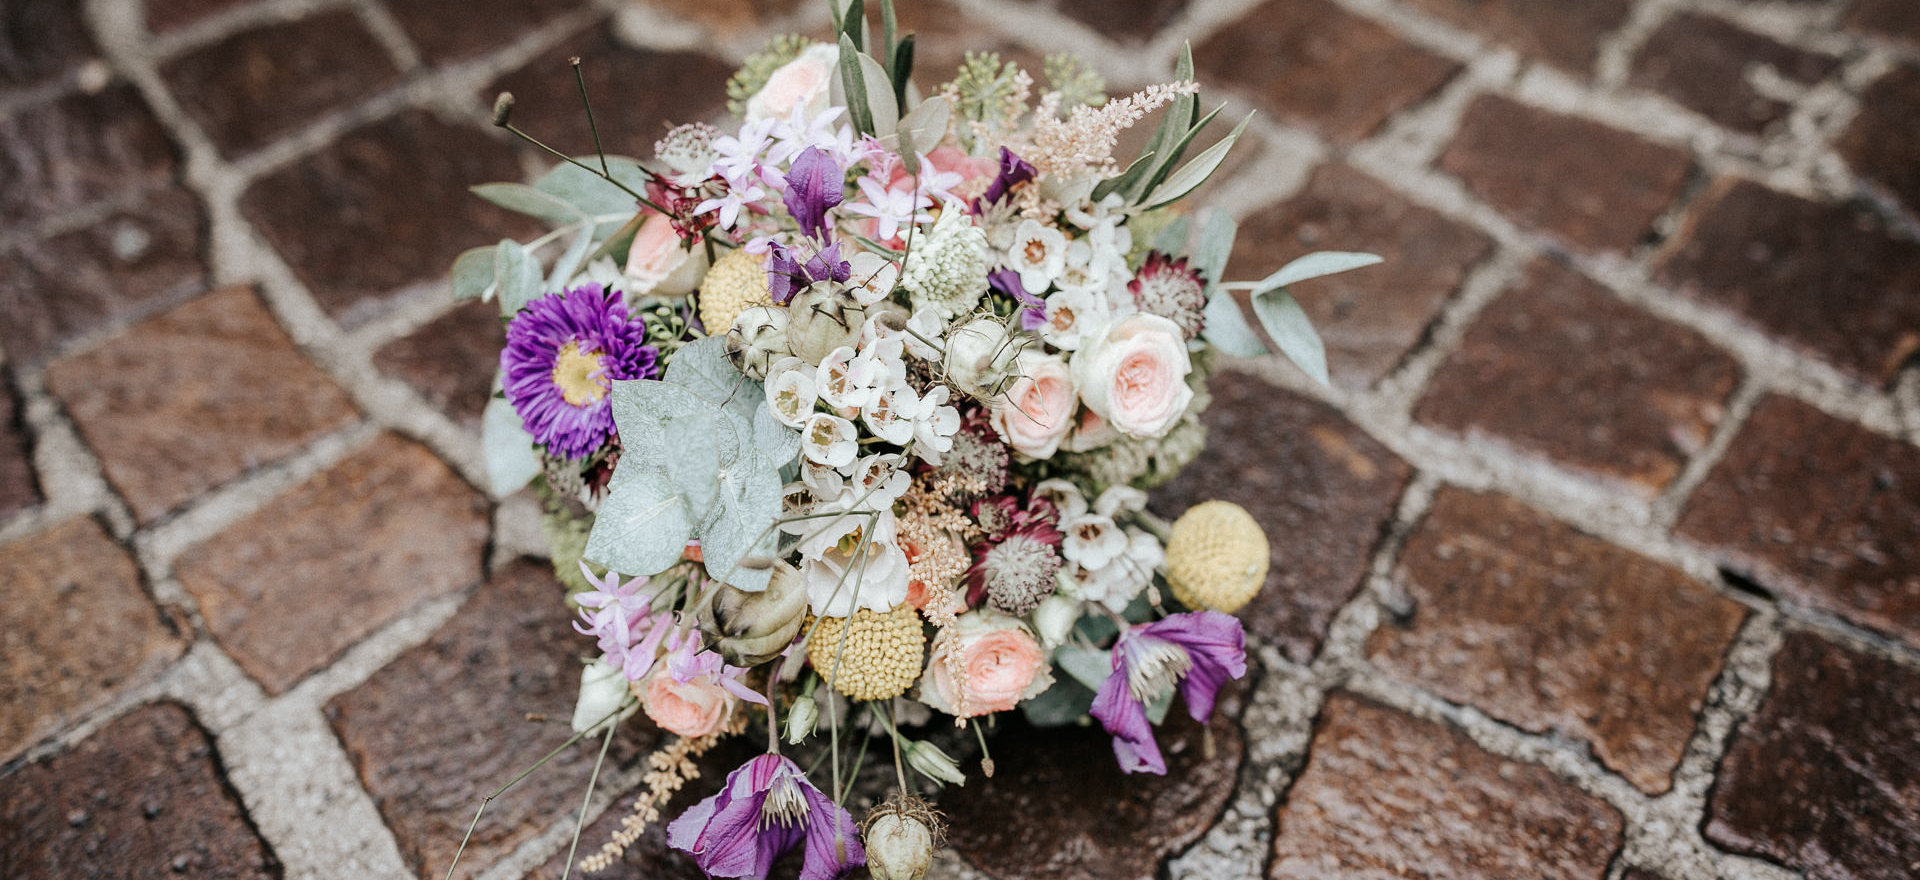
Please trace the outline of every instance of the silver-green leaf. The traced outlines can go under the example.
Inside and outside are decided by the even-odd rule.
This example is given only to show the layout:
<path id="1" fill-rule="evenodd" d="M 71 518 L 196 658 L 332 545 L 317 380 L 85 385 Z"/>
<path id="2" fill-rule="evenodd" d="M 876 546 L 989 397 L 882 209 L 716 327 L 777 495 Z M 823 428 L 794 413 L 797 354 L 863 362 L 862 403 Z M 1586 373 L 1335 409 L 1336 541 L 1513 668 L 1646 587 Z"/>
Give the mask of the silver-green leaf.
<path id="1" fill-rule="evenodd" d="M 1142 207 L 1151 208 L 1177 200 L 1196 189 L 1209 178 L 1224 160 L 1228 152 L 1244 131 L 1253 116 L 1249 114 L 1230 134 L 1189 161 L 1148 194 L 1142 203 Z"/>
<path id="2" fill-rule="evenodd" d="M 493 295 L 495 278 L 495 246 L 483 246 L 465 251 L 456 258 L 451 269 L 451 281 L 453 294 L 456 299 L 486 299 Z"/>
<path id="3" fill-rule="evenodd" d="M 683 496 L 675 492 L 664 473 L 656 469 L 628 465 L 624 460 L 614 475 L 589 536 L 584 556 L 590 561 L 631 576 L 655 575 L 679 561 L 693 532 L 693 523 Z"/>
<path id="4" fill-rule="evenodd" d="M 494 271 L 496 290 L 502 314 L 511 317 L 528 303 L 542 295 L 542 274 L 539 262 L 523 245 L 506 238 L 496 246 Z"/>
<path id="5" fill-rule="evenodd" d="M 504 398 L 492 398 L 484 409 L 482 423 L 482 447 L 490 490 L 495 497 L 505 497 L 523 488 L 540 472 L 541 466 L 533 447 L 533 439 L 524 428 L 522 420 Z"/>
<path id="6" fill-rule="evenodd" d="M 1253 309 L 1268 334 L 1283 353 L 1311 377 L 1324 385 L 1330 383 L 1324 345 L 1308 318 L 1292 295 L 1282 288 L 1253 297 Z"/>
<path id="7" fill-rule="evenodd" d="M 527 185 L 516 183 L 489 183 L 470 187 L 473 193 L 490 202 L 503 208 L 536 217 L 557 225 L 584 220 L 584 214 L 580 209 L 548 193 Z"/>

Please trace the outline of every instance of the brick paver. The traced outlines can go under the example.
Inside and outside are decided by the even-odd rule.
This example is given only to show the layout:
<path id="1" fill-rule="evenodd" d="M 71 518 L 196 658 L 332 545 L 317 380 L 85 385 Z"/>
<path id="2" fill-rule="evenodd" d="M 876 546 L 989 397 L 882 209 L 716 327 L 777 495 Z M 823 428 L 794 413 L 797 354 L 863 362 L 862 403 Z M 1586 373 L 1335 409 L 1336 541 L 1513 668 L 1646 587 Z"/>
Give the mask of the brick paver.
<path id="1" fill-rule="evenodd" d="M 942 868 L 999 878 L 1512 877 L 1904 877 L 1913 873 L 1920 706 L 1920 461 L 1910 403 L 1920 345 L 1919 18 L 1911 1 L 1441 0 L 943 0 L 905 5 L 923 95 L 946 80 L 966 49 L 991 49 L 1034 70 L 1052 51 L 1089 51 L 1116 95 L 1167 77 L 1182 42 L 1193 44 L 1208 104 L 1261 112 L 1206 194 L 1242 223 L 1230 278 L 1253 279 L 1314 248 L 1376 251 L 1386 264 L 1294 286 L 1328 344 L 1332 389 L 1277 361 L 1215 364 L 1210 449 L 1153 501 L 1164 514 L 1217 495 L 1247 505 L 1271 537 L 1270 583 L 1247 610 L 1252 673 L 1208 734 L 1177 718 L 1162 733 L 1173 776 L 1119 778 L 1097 727 L 1033 734 L 1006 718 L 991 743 L 999 772 L 934 796 L 956 825 Z M 552 160 L 486 124 L 494 91 L 516 93 L 515 122 L 577 154 L 592 146 L 567 60 L 579 55 L 608 147 L 645 156 L 667 122 L 721 119 L 725 76 L 778 26 L 826 33 L 816 0 L 667 0 L 620 12 L 618 0 L 20 1 L 0 5 L 0 515 L 0 666 L 0 864 L 23 876 L 337 877 L 346 852 L 372 877 L 440 875 L 480 799 L 566 736 L 525 714 L 569 715 L 581 647 L 544 561 L 511 561 L 519 527 L 494 534 L 474 458 L 501 331 L 495 308 L 442 299 L 448 263 L 461 251 L 540 228 L 468 196 L 468 185 L 533 175 Z M 493 804 L 463 865 L 502 879 L 555 876 L 592 751 L 582 744 Z M 620 823 L 654 736 L 636 723 L 614 748 L 606 812 L 589 822 L 588 850 Z M 608 877 L 692 876 L 653 827 Z M 758 746 L 745 736 L 714 751 L 668 813 L 704 796 Z M 971 762 L 971 734 L 927 731 Z M 853 806 L 885 791 L 861 781 Z"/>

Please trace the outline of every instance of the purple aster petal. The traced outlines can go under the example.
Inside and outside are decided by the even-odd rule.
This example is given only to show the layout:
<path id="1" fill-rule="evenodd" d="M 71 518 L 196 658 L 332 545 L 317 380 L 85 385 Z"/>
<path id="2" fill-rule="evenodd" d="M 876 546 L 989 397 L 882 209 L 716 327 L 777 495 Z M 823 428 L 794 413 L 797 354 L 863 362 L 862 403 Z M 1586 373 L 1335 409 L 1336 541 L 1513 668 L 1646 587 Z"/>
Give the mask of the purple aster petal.
<path id="1" fill-rule="evenodd" d="M 810 282 L 799 263 L 788 248 L 778 243 L 771 243 L 769 247 L 768 269 L 770 296 L 773 302 L 784 304 Z"/>
<path id="2" fill-rule="evenodd" d="M 646 344 L 645 322 L 628 315 L 620 293 L 589 285 L 543 296 L 528 303 L 512 319 L 500 358 L 505 395 L 529 433 L 553 455 L 574 460 L 586 457 L 603 445 L 614 431 L 610 397 L 606 394 L 579 405 L 569 403 L 553 377 L 562 350 L 570 343 L 578 353 L 595 357 L 599 362 L 593 381 L 605 388 L 610 381 L 654 377 L 657 373 L 658 350 Z"/>
<path id="3" fill-rule="evenodd" d="M 1137 632 L 1179 645 L 1187 651 L 1193 666 L 1179 685 L 1191 717 L 1204 724 L 1210 716 L 1218 691 L 1227 680 L 1244 676 L 1246 667 L 1243 626 L 1237 617 L 1217 611 L 1201 611 L 1175 614 L 1140 628 Z"/>
<path id="4" fill-rule="evenodd" d="M 791 164 L 786 179 L 785 204 L 805 234 L 816 240 L 826 240 L 829 231 L 825 218 L 826 211 L 842 202 L 845 177 L 842 168 L 825 151 L 809 146 Z"/>
<path id="5" fill-rule="evenodd" d="M 831 280 L 837 282 L 847 282 L 851 276 L 850 263 L 839 258 L 840 245 L 836 242 L 827 246 L 807 262 L 804 267 L 805 274 L 813 282 Z"/>
<path id="6" fill-rule="evenodd" d="M 999 153 L 1000 168 L 996 178 L 973 205 L 973 213 L 980 213 L 983 206 L 997 203 L 1005 199 L 1013 186 L 1034 179 L 1036 172 L 1034 166 L 1019 158 L 1003 145 Z"/>
<path id="7" fill-rule="evenodd" d="M 808 783 L 804 790 L 810 810 L 806 833 L 805 858 L 798 880 L 837 880 L 854 866 L 865 864 L 865 855 L 856 826 L 850 813 Z"/>
<path id="8" fill-rule="evenodd" d="M 1090 714 L 1098 720 L 1113 738 L 1113 748 L 1120 767 L 1125 773 L 1146 772 L 1162 775 L 1166 774 L 1166 766 L 1142 704 L 1133 698 L 1128 687 L 1128 674 L 1121 652 L 1115 651 L 1114 670 L 1103 683 L 1090 709 Z"/>

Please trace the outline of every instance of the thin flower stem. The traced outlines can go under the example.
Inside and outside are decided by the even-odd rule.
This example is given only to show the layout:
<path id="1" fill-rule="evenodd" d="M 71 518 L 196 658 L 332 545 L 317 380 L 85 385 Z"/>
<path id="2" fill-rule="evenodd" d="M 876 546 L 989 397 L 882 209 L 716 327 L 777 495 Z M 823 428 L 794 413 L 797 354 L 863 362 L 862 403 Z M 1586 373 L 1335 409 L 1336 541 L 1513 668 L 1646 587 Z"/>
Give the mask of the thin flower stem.
<path id="1" fill-rule="evenodd" d="M 595 146 L 602 168 L 602 176 L 611 179 L 610 170 L 593 115 L 583 75 L 581 57 L 575 56 L 569 59 L 574 73 Z"/>
<path id="2" fill-rule="evenodd" d="M 671 214 L 642 194 L 635 191 L 608 174 L 603 173 L 555 149 L 511 124 L 507 123 L 499 126 L 552 155 L 604 179 L 634 198 L 640 203 L 662 214 Z"/>
<path id="3" fill-rule="evenodd" d="M 446 880 L 450 880 L 465 849 L 486 808 L 491 802 L 585 736 L 588 732 L 609 721 L 626 708 L 624 701 L 586 730 L 575 734 L 497 790 L 484 797 L 459 846 L 445 876 Z"/>
<path id="4" fill-rule="evenodd" d="M 590 776 L 566 860 L 561 880 L 566 880 L 570 875 L 580 838 L 583 831 L 589 805 L 614 733 L 614 728 L 609 726 L 603 738 L 603 743 Z"/>
<path id="5" fill-rule="evenodd" d="M 977 739 L 982 751 L 982 767 L 984 775 L 990 779 L 993 775 L 994 762 L 991 757 L 983 731 L 977 717 L 970 724 L 976 734 Z"/>
<path id="6" fill-rule="evenodd" d="M 883 707 L 879 701 L 875 701 L 873 705 L 876 712 L 883 720 L 892 742 L 893 760 L 896 772 L 897 784 L 902 792 L 907 791 L 907 781 L 903 767 L 900 741 L 901 737 L 897 729 L 897 723 L 893 717 L 891 707 Z"/>

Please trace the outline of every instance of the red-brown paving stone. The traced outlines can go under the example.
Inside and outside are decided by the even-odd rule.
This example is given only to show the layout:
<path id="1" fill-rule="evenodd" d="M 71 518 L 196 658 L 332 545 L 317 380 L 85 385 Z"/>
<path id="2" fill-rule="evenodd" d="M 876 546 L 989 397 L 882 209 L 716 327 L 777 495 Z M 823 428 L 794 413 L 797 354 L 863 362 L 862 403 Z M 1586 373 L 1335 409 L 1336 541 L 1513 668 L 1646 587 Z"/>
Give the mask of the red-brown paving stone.
<path id="1" fill-rule="evenodd" d="M 1337 691 L 1329 697 L 1318 719 L 1306 766 L 1277 813 L 1274 852 L 1268 875 L 1276 880 L 1412 876 L 1437 880 L 1474 880 L 1495 877 L 1551 877 L 1557 880 L 1600 880 L 1622 842 L 1623 819 L 1617 810 L 1540 768 L 1507 760 L 1479 749 L 1465 735 Z"/>
<path id="2" fill-rule="evenodd" d="M 618 41 L 604 25 L 573 37 L 487 86 L 483 96 L 490 101 L 500 91 L 512 92 L 516 100 L 512 116 L 515 126 L 572 155 L 591 156 L 595 145 L 569 59 L 579 56 L 602 142 L 608 153 L 651 160 L 654 144 L 675 124 L 703 121 L 725 111 L 725 83 L 736 67 L 712 56 L 693 52 L 663 52 L 631 48 Z"/>
<path id="3" fill-rule="evenodd" d="M 1702 546 L 1724 566 L 1737 571 L 1794 603 L 1828 612 L 1920 647 L 1920 449 L 1829 416 L 1806 404 L 1782 397 L 1771 397 L 1761 402 L 1719 463 L 1689 501 L 1675 530 L 1681 537 Z"/>
<path id="4" fill-rule="evenodd" d="M 1910 211 L 1920 214 L 1920 141 L 1912 136 L 1913 122 L 1920 110 L 1920 65 L 1909 64 L 1898 68 L 1876 81 L 1861 95 L 1861 111 L 1840 139 L 1837 149 L 1855 171 L 1885 187 L 1902 200 Z"/>
<path id="5" fill-rule="evenodd" d="M 149 30 L 159 33 L 175 30 L 237 7 L 246 5 L 254 0 L 147 0 L 145 7 L 145 18 Z"/>
<path id="6" fill-rule="evenodd" d="M 1904 40 L 1913 43 L 1920 43 L 1920 6 L 1912 3 L 1908 0 L 1862 0 L 1854 4 L 1845 22 L 1847 27 L 1857 31 Z"/>
<path id="7" fill-rule="evenodd" d="M 967 53 L 995 52 L 1006 62 L 1014 62 L 1035 78 L 1037 84 L 1044 84 L 1044 55 L 1007 37 L 944 0 L 919 0 L 897 5 L 899 32 L 915 34 L 913 79 L 923 91 L 934 90 L 953 79 Z M 1119 145 L 1113 151 L 1124 162 L 1138 154 L 1138 146 L 1129 149 L 1128 136 L 1143 130 L 1149 135 L 1160 119 L 1156 114 L 1122 131 Z"/>
<path id="8" fill-rule="evenodd" d="M 72 94 L 43 105 L 24 109 L 0 120 L 0 208 L 0 226 L 11 228 L 33 223 L 102 198 L 163 182 L 174 170 L 174 152 L 157 121 L 131 85 L 116 84 L 96 94 Z"/>
<path id="9" fill-rule="evenodd" d="M 206 240 L 204 213 L 198 200 L 183 187 L 168 186 L 150 191 L 136 203 L 84 228 L 43 239 L 25 241 L 4 258 L 16 269 L 0 277 L 0 312 L 8 317 L 0 326 L 0 340 L 10 357 L 24 363 L 40 359 L 55 347 L 113 322 L 204 290 L 208 274 L 202 255 Z"/>
<path id="10" fill-rule="evenodd" d="M 1451 144 L 1437 162 L 1440 169 L 1460 177 L 1470 192 L 1524 225 L 1540 229 L 1580 249 L 1626 251 L 1649 233 L 1654 219 L 1674 201 L 1693 165 L 1686 151 L 1649 142 L 1627 132 L 1579 118 L 1562 115 L 1497 96 L 1483 96 L 1470 105 Z"/>
<path id="11" fill-rule="evenodd" d="M 1432 93 L 1458 71 L 1461 65 L 1408 43 L 1376 23 L 1349 14 L 1327 0 L 1271 0 L 1234 23 L 1223 26 L 1193 53 L 1203 83 L 1242 89 L 1282 121 L 1314 129 L 1340 142 L 1364 138 L 1389 116 Z"/>
<path id="12" fill-rule="evenodd" d="M 1674 569 L 1586 535 L 1510 498 L 1445 489 L 1402 554 L 1395 577 L 1416 604 L 1411 619 L 1387 623 L 1373 633 L 1368 648 L 1372 661 L 1389 673 L 1529 731 L 1585 739 L 1602 762 L 1651 795 L 1664 791 L 1694 727 L 1694 719 L 1743 616 L 1742 608 Z"/>
<path id="13" fill-rule="evenodd" d="M 1693 331 L 1661 321 L 1613 297 L 1595 283 L 1551 259 L 1537 260 L 1513 289 L 1488 306 L 1438 371 L 1414 413 L 1418 420 L 1456 432 L 1509 444 L 1613 482 L 1647 498 L 1659 493 L 1703 445 L 1725 414 L 1724 404 L 1740 378 L 1737 363 Z"/>
<path id="14" fill-rule="evenodd" d="M 105 703 L 120 685 L 151 675 L 181 654 L 185 647 L 145 594 L 132 559 L 91 518 L 81 517 L 0 547 L 0 583 L 6 586 L 7 600 L 0 603 L 0 703 L 0 761 Z"/>
<path id="15" fill-rule="evenodd" d="M 1064 14 L 1081 22 L 1104 37 L 1122 43 L 1141 43 L 1149 41 L 1180 17 L 1190 4 L 1187 0 L 1053 0 L 1052 5 Z"/>
<path id="16" fill-rule="evenodd" d="M 1892 384 L 1903 364 L 1920 351 L 1920 244 L 1891 235 L 1871 212 L 1856 206 L 1812 202 L 1730 177 L 1717 182 L 1696 206 L 1657 264 L 1658 280 L 1692 296 L 1734 312 L 1758 328 L 1871 384 Z"/>
<path id="17" fill-rule="evenodd" d="M 1211 377 L 1213 402 L 1202 417 L 1210 432 L 1206 449 L 1179 477 L 1153 493 L 1153 508 L 1171 518 L 1204 501 L 1218 498 L 1241 504 L 1261 523 L 1270 539 L 1271 568 L 1264 588 L 1240 613 L 1250 633 L 1276 644 L 1289 658 L 1305 664 L 1314 656 L 1335 613 L 1364 582 L 1372 553 L 1389 522 L 1413 469 L 1330 407 L 1300 396 L 1243 373 L 1224 371 Z"/>
<path id="18" fill-rule="evenodd" d="M 235 793 L 227 786 L 213 742 L 181 706 L 165 703 L 143 707 L 117 719 L 66 753 L 26 766 L 0 781 L 0 861 L 9 877 L 97 878 L 182 876 L 242 880 L 282 877 L 281 867 L 267 844 L 258 835 Z"/>
<path id="19" fill-rule="evenodd" d="M 246 671 L 272 693 L 278 693 L 419 602 L 468 587 L 479 580 L 488 527 L 486 501 L 424 447 L 384 434 L 364 449 L 295 488 L 183 556 L 176 569 L 180 582 L 197 600 L 209 631 Z"/>
<path id="20" fill-rule="evenodd" d="M 1809 880 L 1908 880 L 1920 865 L 1920 751 L 1920 670 L 1874 656 L 1847 651 L 1806 632 L 1790 632 L 1773 664 L 1769 694 L 1758 715 L 1743 725 L 1723 762 L 1709 801 L 1705 833 L 1709 840 L 1732 851 L 1773 859 L 1805 873 Z"/>
<path id="21" fill-rule="evenodd" d="M 1384 264 L 1299 285 L 1292 290 L 1325 342 L 1333 383 L 1345 388 L 1365 388 L 1392 371 L 1418 342 L 1472 267 L 1490 252 L 1493 242 L 1484 234 L 1404 199 L 1377 182 L 1342 164 L 1319 168 L 1301 194 L 1279 206 L 1254 213 L 1242 221 L 1230 265 L 1233 278 L 1259 279 L 1298 257 L 1315 250 L 1365 251 L 1383 256 Z"/>
<path id="22" fill-rule="evenodd" d="M 563 591 L 544 562 L 522 559 L 501 568 L 429 641 L 407 652 L 355 689 L 332 699 L 325 710 L 411 867 L 422 877 L 442 877 L 483 795 L 510 780 L 572 734 L 565 725 L 523 720 L 526 713 L 541 713 L 555 719 L 570 719 L 578 688 L 581 656 L 592 643 L 572 630 Z M 583 742 L 554 759 L 489 806 L 460 863 L 476 873 L 532 835 L 576 810 L 598 750 L 598 742 Z M 650 724 L 640 719 L 622 725 L 607 766 L 620 766 L 653 746 L 658 734 Z"/>
<path id="23" fill-rule="evenodd" d="M 467 249 L 511 237 L 525 240 L 542 228 L 536 221 L 496 208 L 469 194 L 468 187 L 479 183 L 520 179 L 522 172 L 512 149 L 471 126 L 449 124 L 417 109 L 352 131 L 324 150 L 255 183 L 241 199 L 241 209 L 287 261 L 326 311 L 348 325 L 358 324 L 384 308 L 384 300 L 403 287 L 444 278 L 454 258 Z"/>
<path id="24" fill-rule="evenodd" d="M 1209 726 L 1193 721 L 1183 704 L 1175 706 L 1155 733 L 1169 771 L 1163 776 L 1121 773 L 1114 755 L 1111 737 L 1097 725 L 1034 729 L 1013 712 L 997 726 L 991 751 L 996 765 L 992 778 L 970 775 L 966 786 L 944 789 L 937 805 L 949 815 L 951 845 L 978 869 L 999 880 L 1131 880 L 1157 877 L 1161 861 L 1187 847 L 1213 824 L 1231 795 L 1244 752 L 1243 734 L 1235 720 L 1240 711 L 1242 688 L 1224 689 Z"/>
<path id="25" fill-rule="evenodd" d="M 1578 2 L 1540 2 L 1536 0 L 1410 0 L 1415 7 L 1462 28 L 1482 33 L 1497 43 L 1508 45 L 1530 58 L 1540 59 L 1575 74 L 1586 75 L 1592 68 L 1597 57 L 1599 41 L 1624 23 L 1632 5 L 1628 0 L 1582 0 Z"/>
<path id="26" fill-rule="evenodd" d="M 808 0 L 657 0 L 649 5 L 685 20 L 699 24 L 717 37 L 727 37 L 754 31 L 809 8 Z M 904 18 L 912 8 L 935 0 L 917 0 L 913 3 L 896 4 L 900 17 Z M 875 10 L 869 7 L 870 21 L 878 21 L 871 13 Z"/>
<path id="27" fill-rule="evenodd" d="M 508 43 L 516 37 L 551 21 L 561 15 L 591 7 L 587 0 L 473 0 L 451 4 L 443 0 L 388 0 L 386 5 L 428 62 L 438 65 L 463 60 Z"/>
<path id="28" fill-rule="evenodd" d="M 250 287 L 232 287 L 204 296 L 141 323 L 85 353 L 52 362 L 46 380 L 101 461 L 107 477 L 141 523 L 151 523 L 204 492 L 252 469 L 299 451 L 318 436 L 351 423 L 357 415 L 345 392 L 299 353 Z"/>
<path id="29" fill-rule="evenodd" d="M 14 514 L 40 502 L 43 498 L 33 469 L 31 435 L 24 422 L 23 409 L 4 373 L 0 370 L 0 524 L 4 522 Z"/>
<path id="30" fill-rule="evenodd" d="M 374 364 L 381 370 L 395 374 L 418 390 L 431 404 L 467 426 L 477 428 L 490 395 L 505 337 L 498 306 L 492 303 L 468 302 L 460 305 L 406 337 L 393 341 L 375 353 Z"/>
<path id="31" fill-rule="evenodd" d="M 1667 94 L 1677 102 L 1727 127 L 1756 134 L 1785 119 L 1792 105 L 1762 93 L 1753 86 L 1753 78 L 1765 72 L 1805 86 L 1820 82 L 1838 69 L 1839 59 L 1790 47 L 1717 18 L 1695 14 L 1681 14 L 1667 21 L 1647 39 L 1633 65 L 1632 84 Z"/>
<path id="32" fill-rule="evenodd" d="M 97 50 L 86 29 L 80 4 L 67 0 L 11 0 L 0 12 L 0 86 L 20 86 L 38 83 L 66 71 Z"/>
<path id="33" fill-rule="evenodd" d="M 343 9 L 238 33 L 175 58 L 160 70 L 183 109 L 228 156 L 246 153 L 294 132 L 320 116 L 380 92 L 400 79 L 400 73 L 378 42 L 351 11 Z"/>

